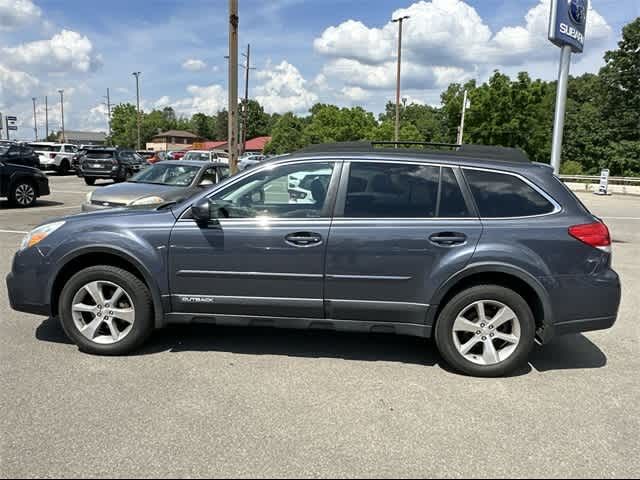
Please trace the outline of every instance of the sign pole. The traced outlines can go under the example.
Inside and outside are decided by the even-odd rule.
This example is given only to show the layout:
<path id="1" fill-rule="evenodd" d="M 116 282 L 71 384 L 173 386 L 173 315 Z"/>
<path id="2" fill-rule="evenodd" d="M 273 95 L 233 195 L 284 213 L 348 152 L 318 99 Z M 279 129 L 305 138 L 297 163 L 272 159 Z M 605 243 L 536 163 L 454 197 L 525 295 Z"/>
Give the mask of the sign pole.
<path id="1" fill-rule="evenodd" d="M 561 154 L 562 150 L 565 116 L 570 64 L 571 59 L 572 49 L 568 44 L 561 47 L 561 55 L 558 79 L 557 87 L 553 135 L 551 157 L 551 164 L 556 175 L 560 173 Z"/>

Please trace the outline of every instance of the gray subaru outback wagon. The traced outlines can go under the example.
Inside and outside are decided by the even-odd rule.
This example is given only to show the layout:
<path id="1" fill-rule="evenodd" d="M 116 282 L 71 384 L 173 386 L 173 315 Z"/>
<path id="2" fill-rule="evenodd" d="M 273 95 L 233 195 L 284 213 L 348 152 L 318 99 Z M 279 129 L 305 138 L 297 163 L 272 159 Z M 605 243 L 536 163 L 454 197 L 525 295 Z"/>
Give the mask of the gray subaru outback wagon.
<path id="1" fill-rule="evenodd" d="M 610 328 L 616 320 L 621 293 L 618 275 L 611 269 L 611 241 L 607 227 L 584 207 L 545 165 L 530 162 L 520 150 L 465 145 L 449 151 L 381 149 L 367 143 L 315 147 L 259 165 L 186 200 L 145 209 L 117 209 L 68 217 L 41 225 L 26 236 L 7 279 L 10 302 L 15 310 L 59 317 L 66 334 L 85 352 L 109 355 L 126 354 L 141 346 L 153 329 L 172 323 L 210 322 L 214 324 L 391 333 L 433 338 L 445 361 L 458 371 L 477 376 L 507 375 L 526 362 L 536 339 L 543 343 L 558 335 Z"/>

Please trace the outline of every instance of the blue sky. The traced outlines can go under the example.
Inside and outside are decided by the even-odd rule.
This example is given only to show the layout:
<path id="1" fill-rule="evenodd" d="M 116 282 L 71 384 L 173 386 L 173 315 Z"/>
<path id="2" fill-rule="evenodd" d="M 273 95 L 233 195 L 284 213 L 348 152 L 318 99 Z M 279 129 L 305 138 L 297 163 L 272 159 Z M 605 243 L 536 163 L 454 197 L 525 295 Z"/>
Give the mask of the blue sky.
<path id="1" fill-rule="evenodd" d="M 393 95 L 396 27 L 388 23 L 392 16 L 406 13 L 412 15 L 406 26 L 403 93 L 409 101 L 438 104 L 439 94 L 450 81 L 485 80 L 495 68 L 510 74 L 526 69 L 535 77 L 551 79 L 556 75 L 558 50 L 545 39 L 549 0 L 408 0 L 404 1 L 348 0 L 240 0 L 240 48 L 251 42 L 253 66 L 250 95 L 263 103 L 268 111 L 304 113 L 316 101 L 363 106 L 378 113 Z M 130 72 L 142 71 L 141 88 L 144 109 L 170 105 L 185 116 L 201 110 L 209 114 L 226 105 L 227 0 L 150 1 L 0 0 L 0 112 L 20 115 L 23 125 L 19 133 L 25 138 L 32 136 L 31 96 L 37 96 L 39 106 L 47 95 L 54 104 L 57 88 L 65 88 L 65 121 L 68 128 L 105 130 L 106 121 L 102 97 L 109 86 L 113 103 L 135 101 L 135 82 Z M 640 1 L 593 0 L 589 20 L 586 53 L 573 59 L 572 73 L 595 71 L 601 66 L 603 52 L 616 46 L 622 26 L 640 15 Z M 54 108 L 50 114 L 50 128 L 57 128 L 60 116 Z"/>

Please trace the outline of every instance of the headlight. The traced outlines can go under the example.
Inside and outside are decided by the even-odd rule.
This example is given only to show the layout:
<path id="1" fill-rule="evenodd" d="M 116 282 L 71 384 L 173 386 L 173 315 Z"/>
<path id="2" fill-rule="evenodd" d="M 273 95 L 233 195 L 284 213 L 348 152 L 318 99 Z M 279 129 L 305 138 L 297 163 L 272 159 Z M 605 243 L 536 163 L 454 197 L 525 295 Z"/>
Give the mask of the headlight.
<path id="1" fill-rule="evenodd" d="M 92 202 L 92 198 L 93 192 L 89 192 L 86 197 L 86 203 L 90 203 Z"/>
<path id="2" fill-rule="evenodd" d="M 32 247 L 39 243 L 52 233 L 54 232 L 65 224 L 64 220 L 63 221 L 57 222 L 44 225 L 37 228 L 28 233 L 23 239 L 19 250 L 24 250 L 28 248 Z"/>
<path id="3" fill-rule="evenodd" d="M 138 199 L 134 201 L 129 204 L 130 206 L 145 205 L 150 205 L 157 204 L 165 202 L 165 201 L 162 197 L 156 196 L 148 196 L 150 197 L 145 197 Z"/>

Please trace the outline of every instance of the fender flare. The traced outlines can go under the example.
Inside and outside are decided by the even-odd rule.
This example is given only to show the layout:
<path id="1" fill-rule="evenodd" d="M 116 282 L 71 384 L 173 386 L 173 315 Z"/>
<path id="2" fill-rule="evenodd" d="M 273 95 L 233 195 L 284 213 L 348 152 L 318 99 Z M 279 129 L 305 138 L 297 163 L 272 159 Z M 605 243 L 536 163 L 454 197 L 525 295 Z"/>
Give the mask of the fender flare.
<path id="1" fill-rule="evenodd" d="M 137 257 L 122 249 L 111 245 L 91 245 L 93 246 L 79 248 L 66 253 L 57 263 L 56 268 L 51 277 L 47 285 L 47 298 L 51 298 L 54 284 L 60 273 L 72 260 L 87 254 L 101 253 L 114 255 L 131 264 L 143 275 L 145 282 L 149 287 L 154 307 L 155 325 L 157 329 L 164 325 L 164 318 L 165 310 L 160 292 L 160 289 L 152 274 Z"/>
<path id="2" fill-rule="evenodd" d="M 433 296 L 431 304 L 434 307 L 438 307 L 447 294 L 460 282 L 476 274 L 491 273 L 499 273 L 513 276 L 522 281 L 534 291 L 540 300 L 543 310 L 543 324 L 545 328 L 545 338 L 547 330 L 551 333 L 553 330 L 553 312 L 548 291 L 538 279 L 522 268 L 510 264 L 497 262 L 482 262 L 469 265 L 447 279 L 439 288 Z M 430 308 L 427 320 L 427 325 L 434 325 L 436 320 L 436 313 L 439 308 Z"/>

